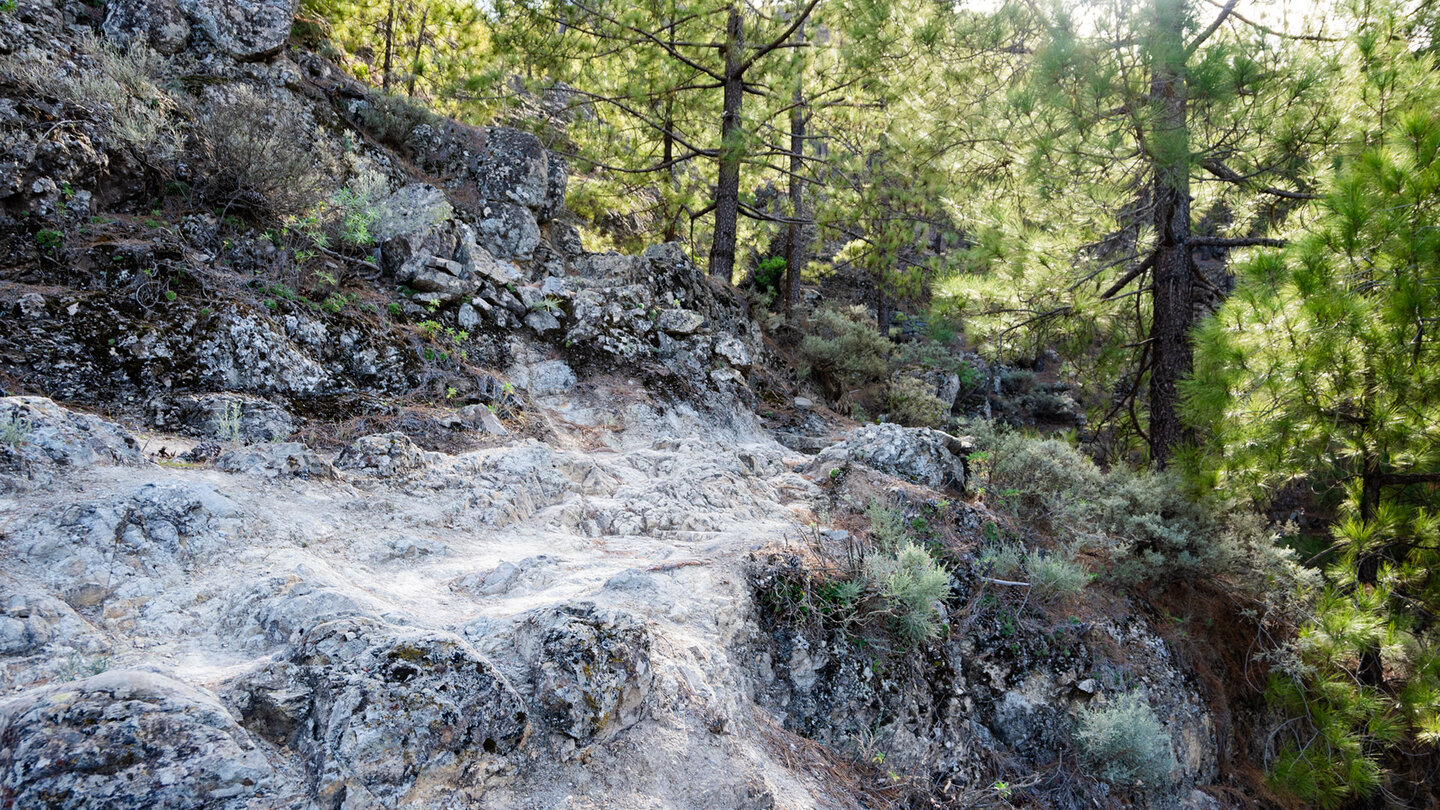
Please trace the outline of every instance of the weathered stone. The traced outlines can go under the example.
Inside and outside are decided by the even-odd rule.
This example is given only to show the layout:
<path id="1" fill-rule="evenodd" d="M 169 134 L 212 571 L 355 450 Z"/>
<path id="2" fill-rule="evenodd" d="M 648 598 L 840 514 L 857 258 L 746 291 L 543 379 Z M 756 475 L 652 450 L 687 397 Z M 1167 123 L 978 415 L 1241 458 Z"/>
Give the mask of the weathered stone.
<path id="1" fill-rule="evenodd" d="M 240 61 L 254 61 L 272 56 L 280 51 L 288 39 L 297 8 L 298 0 L 178 0 L 179 7 L 189 19 L 194 29 L 219 50 Z"/>
<path id="2" fill-rule="evenodd" d="M 69 809 L 150 810 L 154 808 L 245 808 L 249 800 L 273 775 L 265 757 L 214 696 L 167 677 L 144 671 L 115 671 L 68 683 L 31 690 L 0 704 L 0 737 L 5 743 L 0 755 L 0 785 L 12 806 Z"/>
<path id="3" fill-rule="evenodd" d="M 510 374 L 516 385 L 535 396 L 546 396 L 566 393 L 574 387 L 577 381 L 575 373 L 564 361 L 554 360 L 526 366 L 522 365 L 511 369 Z"/>
<path id="4" fill-rule="evenodd" d="M 374 240 L 378 243 L 383 243 L 401 234 L 429 231 L 452 217 L 454 209 L 440 190 L 427 184 L 413 183 L 399 189 L 378 203 L 375 213 L 376 217 L 371 229 Z"/>
<path id="5" fill-rule="evenodd" d="M 168 55 L 177 53 L 184 49 L 190 39 L 191 27 L 174 0 L 110 0 L 105 5 L 106 15 L 102 29 L 107 38 L 121 47 L 127 47 L 137 41 L 146 43 L 156 51 Z"/>
<path id="6" fill-rule="evenodd" d="M 559 330 L 562 326 L 557 318 L 549 312 L 541 310 L 530 312 L 524 319 L 527 326 L 543 335 Z"/>
<path id="7" fill-rule="evenodd" d="M 753 359 L 751 353 L 744 343 L 734 336 L 726 334 L 718 337 L 715 342 L 714 352 L 732 366 L 738 369 L 745 370 L 750 368 L 753 364 Z"/>
<path id="8" fill-rule="evenodd" d="M 812 469 L 826 471 L 850 461 L 862 463 L 877 470 L 931 487 L 963 489 L 965 483 L 964 444 L 961 440 L 940 431 L 926 428 L 908 428 L 888 423 L 862 426 L 849 434 L 842 442 L 823 449 L 812 464 Z"/>
<path id="9" fill-rule="evenodd" d="M 626 614 L 598 609 L 592 602 L 546 608 L 526 620 L 527 639 L 520 646 L 532 660 L 535 701 L 548 725 L 579 741 L 605 740 L 639 721 L 644 716 L 646 698 L 655 679 L 650 664 L 650 639 L 644 623 Z"/>
<path id="10" fill-rule="evenodd" d="M 467 302 L 461 305 L 457 313 L 457 323 L 462 330 L 469 331 L 473 331 L 480 326 L 481 322 L 480 314 L 471 303 Z"/>
<path id="11" fill-rule="evenodd" d="M 0 472 L 13 471 L 36 465 L 55 467 L 85 467 L 101 464 L 136 464 L 143 461 L 136 440 L 124 430 L 113 424 L 92 416 L 64 409 L 48 399 L 37 397 L 0 397 L 0 420 L 14 440 L 0 443 Z"/>
<path id="12" fill-rule="evenodd" d="M 484 206 L 481 218 L 477 221 L 478 239 L 494 256 L 504 259 L 529 259 L 540 242 L 540 232 L 533 213 L 522 205 L 497 200 Z"/>
<path id="13" fill-rule="evenodd" d="M 667 309 L 661 311 L 657 323 L 659 329 L 670 334 L 681 335 L 687 335 L 696 332 L 705 322 L 705 317 L 700 313 L 684 309 Z"/>
<path id="14" fill-rule="evenodd" d="M 335 463 L 337 469 L 358 472 L 384 478 L 411 472 L 426 465 L 435 454 L 428 453 L 420 449 L 403 433 L 393 432 L 363 437 L 355 441 L 340 454 Z"/>
<path id="15" fill-rule="evenodd" d="M 296 442 L 253 445 L 223 453 L 216 461 L 217 467 L 228 472 L 253 474 L 265 477 L 285 477 L 326 479 L 335 478 L 335 469 L 306 445 Z"/>
<path id="16" fill-rule="evenodd" d="M 393 807 L 415 798 L 409 795 L 419 780 L 443 773 L 459 774 L 476 761 L 514 752 L 530 729 L 524 702 L 498 670 L 461 638 L 448 633 L 405 630 L 368 619 L 354 618 L 325 623 L 308 632 L 286 660 L 239 679 L 228 692 L 247 726 L 277 743 L 297 748 L 314 778 L 316 798 L 325 807 Z"/>
<path id="17" fill-rule="evenodd" d="M 484 431 L 493 435 L 502 436 L 508 435 L 508 431 L 490 408 L 484 405 L 471 405 L 460 409 L 459 415 Z"/>

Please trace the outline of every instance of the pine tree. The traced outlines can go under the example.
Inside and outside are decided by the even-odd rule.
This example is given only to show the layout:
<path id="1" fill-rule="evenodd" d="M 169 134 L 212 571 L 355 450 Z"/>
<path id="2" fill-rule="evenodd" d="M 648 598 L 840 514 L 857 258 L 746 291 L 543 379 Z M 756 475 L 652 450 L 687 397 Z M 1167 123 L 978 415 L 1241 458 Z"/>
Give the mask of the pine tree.
<path id="1" fill-rule="evenodd" d="M 1260 253 L 1242 264 L 1237 292 L 1197 334 L 1197 371 L 1185 387 L 1191 423 L 1214 438 L 1208 458 L 1215 485 L 1263 499 L 1278 488 L 1298 480 L 1339 503 L 1326 592 L 1319 597 L 1315 621 L 1298 636 L 1296 662 L 1276 676 L 1271 692 L 1295 717 L 1276 761 L 1277 781 L 1307 801 L 1329 808 L 1379 789 L 1391 758 L 1413 765 L 1436 761 L 1432 744 L 1440 738 L 1440 650 L 1433 619 L 1440 607 L 1440 517 L 1440 228 L 1440 121 L 1435 118 L 1434 59 L 1419 49 L 1411 51 L 1394 12 L 1371 19 L 1356 39 L 1356 109 L 1364 111 L 1350 141 L 1357 152 L 1345 160 L 1314 218 L 1285 251 Z"/>
<path id="2" fill-rule="evenodd" d="M 1145 0 L 1105 7 L 1081 4 L 1039 16 L 1040 44 L 1018 62 L 1009 111 L 997 118 L 996 129 L 1028 149 L 1000 176 L 1005 190 L 972 209 L 972 271 L 951 285 L 949 292 L 975 320 L 978 334 L 999 340 L 1027 340 L 1022 352 L 1037 353 L 1053 342 L 1079 361 L 1097 363 L 1097 377 L 1118 376 L 1115 401 L 1100 423 L 1125 413 L 1148 445 L 1152 462 L 1163 467 L 1187 439 L 1177 414 L 1176 384 L 1191 370 L 1189 332 L 1195 310 L 1223 296 L 1223 278 L 1207 278 L 1195 261 L 1196 252 L 1275 242 L 1268 234 L 1289 212 L 1264 200 L 1301 200 L 1314 196 L 1310 158 L 1329 145 L 1334 116 L 1325 100 L 1328 77 L 1323 43 L 1292 40 L 1235 15 L 1232 1 L 1197 24 L 1194 5 L 1186 0 Z M 1135 417 L 1134 400 L 1146 388 L 1146 423 Z M 1032 50 L 1016 41 L 1017 53 Z"/>

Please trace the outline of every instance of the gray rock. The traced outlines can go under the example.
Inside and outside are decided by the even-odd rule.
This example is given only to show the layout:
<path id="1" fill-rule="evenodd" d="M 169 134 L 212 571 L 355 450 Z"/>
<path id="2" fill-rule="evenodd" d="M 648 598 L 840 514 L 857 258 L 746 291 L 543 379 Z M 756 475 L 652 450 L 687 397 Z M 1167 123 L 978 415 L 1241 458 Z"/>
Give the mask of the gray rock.
<path id="1" fill-rule="evenodd" d="M 376 207 L 376 219 L 372 226 L 372 235 L 376 242 L 381 244 L 402 234 L 429 231 L 452 217 L 454 210 L 442 191 L 428 184 L 412 183 L 399 189 L 380 202 Z"/>
<path id="2" fill-rule="evenodd" d="M 530 259 L 540 242 L 540 231 L 534 215 L 530 210 L 519 204 L 501 201 L 496 201 L 483 206 L 481 219 L 477 221 L 478 239 L 482 245 L 497 257 L 504 259 Z"/>
<path id="3" fill-rule="evenodd" d="M 688 335 L 698 331 L 705 322 L 705 317 L 700 313 L 684 309 L 667 309 L 661 311 L 657 323 L 658 328 L 667 333 L 677 335 Z"/>
<path id="4" fill-rule="evenodd" d="M 38 293 L 31 292 L 20 296 L 17 302 L 17 306 L 22 316 L 33 320 L 43 318 L 46 313 L 46 302 L 44 297 Z"/>
<path id="5" fill-rule="evenodd" d="M 551 180 L 552 157 L 537 137 L 528 133 L 504 127 L 479 128 L 451 122 L 433 126 L 426 123 L 416 127 L 407 140 L 407 145 L 421 167 L 458 185 L 472 183 L 475 196 L 487 203 L 511 203 L 549 217 L 557 211 L 556 194 L 563 196 L 564 182 Z M 563 161 L 559 161 L 556 168 L 563 168 Z"/>
<path id="6" fill-rule="evenodd" d="M 335 464 L 336 469 L 358 472 L 382 478 L 386 478 L 414 471 L 428 464 L 437 454 L 428 453 L 417 446 L 403 433 L 393 432 L 362 437 L 342 451 Z"/>
<path id="7" fill-rule="evenodd" d="M 911 428 L 886 423 L 863 426 L 853 431 L 842 442 L 823 449 L 811 464 L 811 469 L 824 472 L 850 461 L 862 463 L 874 469 L 934 488 L 952 487 L 962 490 L 965 484 L 964 441 L 940 431 L 926 428 Z"/>
<path id="8" fill-rule="evenodd" d="M 438 303 L 447 304 L 466 299 L 479 291 L 487 278 L 509 275 L 489 253 L 477 245 L 473 228 L 448 218 L 437 224 L 399 232 L 384 241 L 381 246 L 381 262 L 383 269 L 393 274 L 397 282 L 414 288 Z"/>
<path id="9" fill-rule="evenodd" d="M 0 397 L 0 425 L 6 425 L 17 442 L 0 442 L 0 473 L 38 467 L 86 467 L 101 464 L 139 464 L 143 459 L 135 439 L 120 427 L 93 416 L 64 409 L 48 399 L 37 397 Z"/>
<path id="10" fill-rule="evenodd" d="M 255 61 L 272 56 L 280 51 L 288 39 L 297 8 L 298 0 L 178 0 L 179 7 L 189 19 L 195 31 L 224 53 L 240 61 Z"/>
<path id="11" fill-rule="evenodd" d="M 645 623 L 628 614 L 598 609 L 592 602 L 546 608 L 526 619 L 521 649 L 532 662 L 532 679 L 539 713 L 549 726 L 579 741 L 606 740 L 644 718 L 645 700 L 654 682 L 650 659 L 651 642 Z"/>
<path id="12" fill-rule="evenodd" d="M 530 312 L 524 319 L 527 326 L 543 335 L 561 329 L 561 324 L 555 315 L 543 310 Z"/>
<path id="13" fill-rule="evenodd" d="M 564 257 L 575 258 L 584 254 L 584 247 L 578 230 L 568 222 L 555 221 L 550 223 L 550 242 Z"/>
<path id="14" fill-rule="evenodd" d="M 264 755 L 214 696 L 162 675 L 139 671 L 117 671 L 63 684 L 28 691 L 0 705 L 0 737 L 6 741 L 0 756 L 0 786 L 14 807 L 137 810 L 156 808 L 241 808 L 273 775 Z"/>
<path id="15" fill-rule="evenodd" d="M 803 410 L 808 410 L 814 407 L 814 401 L 806 397 L 800 396 L 802 397 L 795 397 L 793 401 L 793 405 L 796 409 Z"/>
<path id="16" fill-rule="evenodd" d="M 158 52 L 169 55 L 179 53 L 188 43 L 191 32 L 190 24 L 174 0 L 111 0 L 105 4 L 106 15 L 102 28 L 104 35 L 123 49 L 138 41 L 144 42 Z"/>
<path id="17" fill-rule="evenodd" d="M 734 336 L 726 334 L 717 338 L 714 347 L 714 352 L 732 366 L 741 370 L 749 369 L 753 364 L 753 359 L 749 350 L 743 342 Z"/>
<path id="18" fill-rule="evenodd" d="M 552 152 L 547 154 L 548 161 L 547 170 L 547 181 L 545 195 L 540 205 L 535 208 L 537 219 L 542 224 L 551 221 L 564 207 L 566 190 L 568 183 L 568 164 L 562 157 Z"/>
<path id="19" fill-rule="evenodd" d="M 459 414 L 462 418 L 477 426 L 484 431 L 493 435 L 502 436 L 508 435 L 508 431 L 490 408 L 485 405 L 470 405 L 460 409 Z"/>
<path id="20" fill-rule="evenodd" d="M 295 432 L 294 418 L 285 408 L 263 398 L 230 393 L 192 394 L 159 399 L 152 403 L 150 423 L 157 428 L 166 429 L 180 428 L 190 435 L 225 441 L 252 443 L 283 441 Z"/>
<path id="21" fill-rule="evenodd" d="M 441 632 L 410 631 L 367 619 L 342 619 L 315 627 L 285 659 L 237 680 L 226 693 L 247 727 L 275 742 L 299 750 L 314 782 L 317 800 L 325 807 L 391 807 L 416 801 L 417 780 L 430 773 L 460 772 L 482 760 L 511 753 L 521 745 L 529 730 L 526 705 L 501 673 L 459 636 Z M 453 785 L 440 784 L 437 789 L 453 791 Z"/>
<path id="22" fill-rule="evenodd" d="M 474 331 L 481 323 L 481 318 L 479 313 L 471 303 L 467 302 L 462 304 L 459 309 L 457 315 L 457 323 L 462 330 L 469 331 Z"/>
<path id="23" fill-rule="evenodd" d="M 253 474 L 268 477 L 293 477 L 307 479 L 332 479 L 336 477 L 335 469 L 304 444 L 296 442 L 263 444 L 232 450 L 222 454 L 216 461 L 217 467 L 228 472 Z"/>
<path id="24" fill-rule="evenodd" d="M 536 396 L 548 396 L 566 393 L 576 385 L 577 378 L 574 372 L 563 360 L 550 360 L 527 366 L 517 366 L 511 370 L 510 375 L 517 386 Z"/>

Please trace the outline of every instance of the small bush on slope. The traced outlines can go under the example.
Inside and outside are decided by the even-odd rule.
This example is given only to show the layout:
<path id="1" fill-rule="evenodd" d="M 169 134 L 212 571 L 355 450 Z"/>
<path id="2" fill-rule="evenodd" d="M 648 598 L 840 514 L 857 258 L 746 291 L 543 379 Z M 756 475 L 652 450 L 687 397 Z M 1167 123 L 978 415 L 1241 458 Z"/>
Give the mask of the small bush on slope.
<path id="1" fill-rule="evenodd" d="M 1075 739 L 1083 757 L 1101 778 L 1117 786 L 1129 787 L 1138 781 L 1151 788 L 1167 786 L 1172 780 L 1177 767 L 1168 734 L 1148 705 L 1135 693 L 1120 695 L 1110 706 L 1082 709 L 1075 733 Z"/>

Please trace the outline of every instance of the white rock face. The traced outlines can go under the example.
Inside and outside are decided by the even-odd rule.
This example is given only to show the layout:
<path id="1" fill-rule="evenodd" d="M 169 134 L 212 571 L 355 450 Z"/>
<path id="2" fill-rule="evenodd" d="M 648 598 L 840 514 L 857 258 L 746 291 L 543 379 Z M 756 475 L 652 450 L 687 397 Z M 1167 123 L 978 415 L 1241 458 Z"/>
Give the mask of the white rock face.
<path id="1" fill-rule="evenodd" d="M 47 806 L 32 798 L 67 791 L 62 807 L 352 808 L 781 807 L 803 810 L 841 805 L 839 787 L 774 749 L 781 721 L 841 749 L 847 736 L 826 737 L 857 713 L 876 725 L 899 704 L 916 720 L 889 728 L 885 750 L 905 767 L 967 768 L 998 746 L 1032 756 L 1067 739 L 1071 701 L 1106 700 L 1112 687 L 1082 681 L 1084 673 L 990 659 L 990 640 L 960 636 L 938 650 L 935 692 L 903 691 L 842 645 L 760 624 L 755 559 L 803 547 L 786 539 L 830 497 L 798 470 L 808 462 L 829 465 L 785 449 L 743 419 L 723 422 L 678 405 L 662 411 L 638 399 L 627 382 L 591 380 L 546 398 L 547 442 L 505 436 L 503 445 L 454 456 L 424 451 L 397 433 L 362 437 L 336 461 L 284 443 L 236 449 L 218 466 L 162 466 L 141 458 L 122 429 L 39 400 L 0 400 L 0 409 L 26 407 L 49 430 L 15 451 L 50 469 L 51 485 L 37 489 L 19 468 L 0 469 L 0 509 L 11 554 L 0 557 L 0 785 L 23 806 Z M 1178 758 L 1193 785 L 1215 770 L 1213 722 L 1151 627 L 1136 620 L 1094 629 L 1150 663 L 1149 689 L 1173 731 Z M 882 427 L 857 429 L 839 448 L 903 447 L 857 462 L 954 477 L 952 437 Z M 850 542 L 838 529 L 825 542 Z M 89 461 L 60 467 L 51 458 Z"/>

